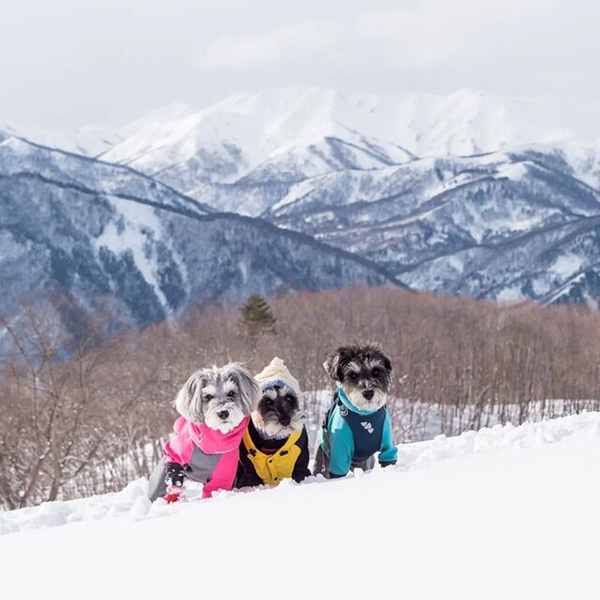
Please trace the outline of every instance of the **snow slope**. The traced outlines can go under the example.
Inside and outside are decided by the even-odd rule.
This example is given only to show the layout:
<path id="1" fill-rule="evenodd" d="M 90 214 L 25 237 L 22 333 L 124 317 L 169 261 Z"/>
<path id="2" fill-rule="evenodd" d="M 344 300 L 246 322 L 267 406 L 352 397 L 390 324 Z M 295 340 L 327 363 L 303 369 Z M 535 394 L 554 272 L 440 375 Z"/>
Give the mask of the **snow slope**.
<path id="1" fill-rule="evenodd" d="M 284 144 L 297 145 L 313 136 L 315 132 L 324 131 L 338 124 L 382 140 L 392 140 L 419 156 L 458 154 L 462 155 L 495 150 L 508 145 L 536 142 L 543 143 L 564 139 L 570 133 L 557 120 L 546 102 L 490 95 L 477 91 L 464 89 L 448 95 L 423 94 L 415 92 L 395 95 L 342 93 L 326 88 L 292 87 L 267 90 L 262 92 L 236 94 L 207 107 L 196 109 L 177 104 L 154 111 L 128 126 L 124 141 L 110 156 L 134 158 L 151 147 L 157 149 L 165 144 L 176 143 L 194 131 L 204 143 L 228 139 L 237 143 L 247 152 L 253 162 L 266 158 L 265 154 Z"/>
<path id="2" fill-rule="evenodd" d="M 103 154 L 103 159 L 132 166 L 167 183 L 191 196 L 204 199 L 220 209 L 231 208 L 229 195 L 218 189 L 211 190 L 210 185 L 221 185 L 292 181 L 348 169 L 370 169 L 405 163 L 413 156 L 467 155 L 497 150 L 514 144 L 555 142 L 569 137 L 569 131 L 560 127 L 546 105 L 534 101 L 492 96 L 469 90 L 462 90 L 446 96 L 416 93 L 393 95 L 344 94 L 322 88 L 283 88 L 250 94 L 237 94 L 202 109 L 176 105 L 153 111 L 114 134 L 122 140 Z M 243 204 L 235 211 L 257 214 Z"/>
<path id="3" fill-rule="evenodd" d="M 18 135 L 41 144 L 67 151 L 92 157 L 97 157 L 122 141 L 124 134 L 123 130 L 91 125 L 87 125 L 71 131 L 34 128 L 18 128 Z"/>
<path id="4" fill-rule="evenodd" d="M 462 599 L 597 598 L 597 548 L 600 531 L 598 508 L 600 504 L 600 413 L 591 413 L 517 427 L 505 426 L 400 447 L 399 466 L 328 482 L 318 478 L 299 485 L 287 481 L 278 488 L 247 493 L 222 493 L 210 501 L 191 501 L 178 506 L 150 505 L 144 498 L 144 481 L 134 482 L 121 493 L 68 502 L 61 502 L 0 514 L 0 563 L 5 574 L 1 588 L 6 598 L 168 598 L 181 595 L 208 598 L 263 598 L 274 593 L 286 598 L 458 598 Z"/>

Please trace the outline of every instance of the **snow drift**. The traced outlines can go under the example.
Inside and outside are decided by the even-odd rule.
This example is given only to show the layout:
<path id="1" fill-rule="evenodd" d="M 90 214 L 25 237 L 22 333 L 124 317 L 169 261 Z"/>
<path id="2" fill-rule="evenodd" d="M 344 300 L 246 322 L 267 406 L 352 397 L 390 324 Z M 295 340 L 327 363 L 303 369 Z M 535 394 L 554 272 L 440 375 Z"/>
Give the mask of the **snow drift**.
<path id="1" fill-rule="evenodd" d="M 136 481 L 119 493 L 13 511 L 0 514 L 0 558 L 4 574 L 3 591 L 7 597 L 105 598 L 109 597 L 166 598 L 176 594 L 229 598 L 242 594 L 253 599 L 274 593 L 289 598 L 323 597 L 476 598 L 597 598 L 595 572 L 600 524 L 597 511 L 600 501 L 600 412 L 515 427 L 509 425 L 401 446 L 398 466 L 328 482 L 316 477 L 300 485 L 287 481 L 275 489 L 221 494 L 209 501 L 194 501 L 197 490 L 190 492 L 190 502 L 176 506 L 147 503 L 144 480 Z"/>

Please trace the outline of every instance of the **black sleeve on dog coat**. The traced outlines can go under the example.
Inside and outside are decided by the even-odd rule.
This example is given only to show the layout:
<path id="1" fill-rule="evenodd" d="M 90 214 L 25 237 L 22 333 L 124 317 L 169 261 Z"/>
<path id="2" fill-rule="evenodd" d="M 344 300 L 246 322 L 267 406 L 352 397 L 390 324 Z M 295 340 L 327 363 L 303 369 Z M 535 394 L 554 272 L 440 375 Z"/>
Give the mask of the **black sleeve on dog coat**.
<path id="1" fill-rule="evenodd" d="M 255 487 L 263 484 L 262 479 L 257 474 L 251 462 L 248 457 L 247 451 L 243 442 L 240 444 L 240 453 L 236 477 L 234 487 L 238 489 L 246 487 Z"/>
<path id="2" fill-rule="evenodd" d="M 304 427 L 302 431 L 301 435 L 296 444 L 300 448 L 301 452 L 294 466 L 292 477 L 296 482 L 300 482 L 310 475 L 312 475 L 308 467 L 310 458 L 309 443 L 306 427 Z"/>

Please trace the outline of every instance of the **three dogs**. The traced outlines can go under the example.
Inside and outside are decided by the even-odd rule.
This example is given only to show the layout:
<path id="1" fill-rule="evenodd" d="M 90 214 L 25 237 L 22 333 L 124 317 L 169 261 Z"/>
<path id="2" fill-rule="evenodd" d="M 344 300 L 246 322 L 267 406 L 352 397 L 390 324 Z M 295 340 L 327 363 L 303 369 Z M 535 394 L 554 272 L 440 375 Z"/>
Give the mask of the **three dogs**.
<path id="1" fill-rule="evenodd" d="M 161 497 L 169 503 L 178 501 L 187 480 L 203 483 L 203 497 L 210 497 L 215 490 L 278 484 L 282 479 L 291 478 L 299 483 L 311 474 L 309 467 L 310 454 L 304 413 L 300 403 L 300 385 L 280 358 L 275 359 L 254 377 L 238 363 L 198 370 L 192 375 L 177 395 L 174 404 L 180 416 L 174 424 L 175 436 L 164 446 L 164 455 L 151 476 L 148 497 L 153 501 Z M 336 385 L 331 404 L 318 434 L 313 471 L 328 478 L 342 477 L 355 468 L 369 469 L 373 467 L 376 453 L 382 467 L 397 461 L 397 449 L 393 442 L 391 420 L 386 408 L 387 397 L 392 383 L 392 368 L 390 360 L 376 344 L 340 346 L 325 362 L 324 367 Z"/>

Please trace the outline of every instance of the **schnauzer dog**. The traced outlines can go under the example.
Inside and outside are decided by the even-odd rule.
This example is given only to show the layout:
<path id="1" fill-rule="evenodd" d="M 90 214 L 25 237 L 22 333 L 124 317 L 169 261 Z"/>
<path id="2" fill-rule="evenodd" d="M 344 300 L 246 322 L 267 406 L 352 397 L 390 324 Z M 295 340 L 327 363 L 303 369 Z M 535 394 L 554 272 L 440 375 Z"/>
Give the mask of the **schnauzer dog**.
<path id="1" fill-rule="evenodd" d="M 314 474 L 322 474 L 329 478 L 342 477 L 355 468 L 366 470 L 373 468 L 375 461 L 374 455 L 379 452 L 378 460 L 383 467 L 397 462 L 397 449 L 393 442 L 391 420 L 386 408 L 387 397 L 392 383 L 392 369 L 391 362 L 378 345 L 369 343 L 339 347 L 324 363 L 324 368 L 338 386 L 318 436 L 313 470 Z"/>
<path id="2" fill-rule="evenodd" d="M 304 422 L 305 416 L 299 404 L 299 384 L 286 367 L 281 359 L 276 358 L 255 377 L 262 390 L 262 396 L 255 411 L 251 414 L 251 420 L 245 433 L 240 448 L 240 459 L 236 484 L 238 488 L 264 484 L 269 485 L 277 485 L 282 479 L 290 477 L 299 482 L 310 475 L 308 437 Z"/>
<path id="3" fill-rule="evenodd" d="M 220 368 L 216 367 L 199 370 L 191 376 L 175 398 L 174 405 L 181 416 L 176 421 L 174 427 L 176 435 L 164 447 L 164 456 L 150 478 L 148 497 L 153 501 L 162 496 L 169 503 L 179 500 L 186 478 L 204 484 L 202 497 L 210 497 L 215 489 L 231 489 L 235 479 L 239 454 L 239 446 L 260 393 L 259 386 L 249 372 L 237 363 L 231 363 Z"/>

